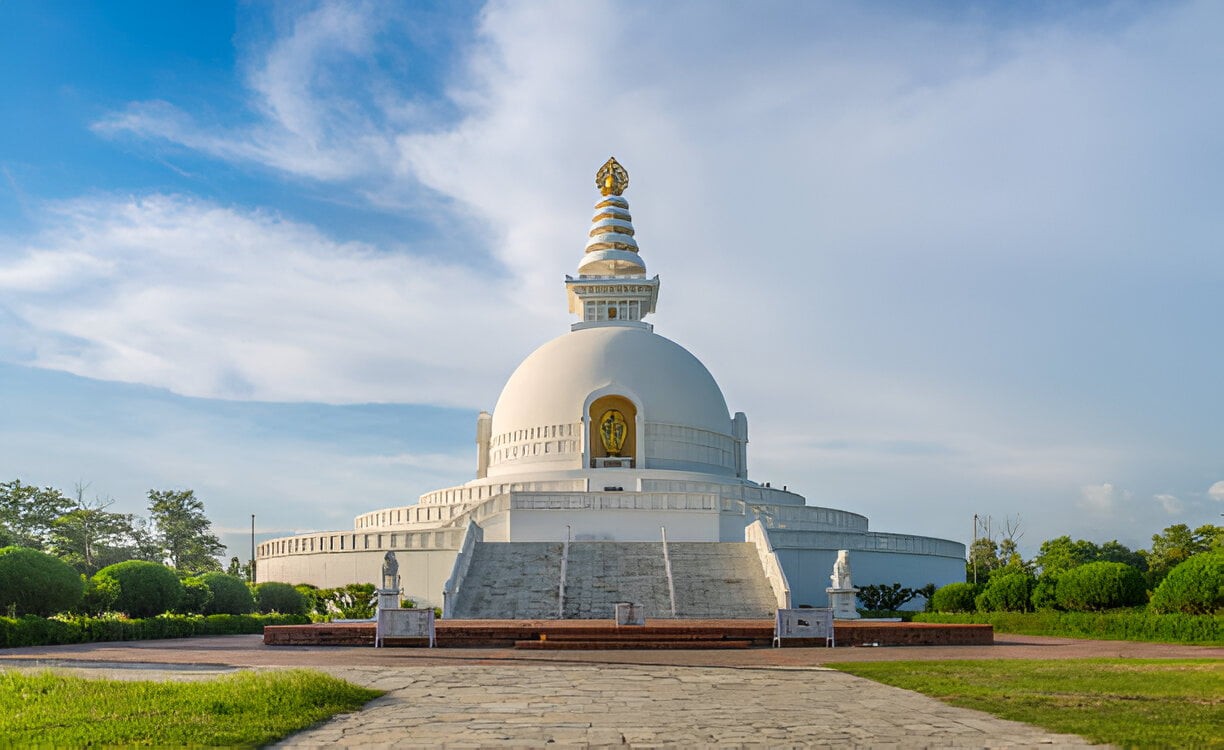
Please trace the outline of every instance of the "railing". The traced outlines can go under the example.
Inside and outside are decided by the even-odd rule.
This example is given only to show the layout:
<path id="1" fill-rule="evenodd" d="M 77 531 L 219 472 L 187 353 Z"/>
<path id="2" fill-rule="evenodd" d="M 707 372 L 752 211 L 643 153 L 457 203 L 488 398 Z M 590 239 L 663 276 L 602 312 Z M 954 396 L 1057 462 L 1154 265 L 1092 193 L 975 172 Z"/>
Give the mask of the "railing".
<path id="1" fill-rule="evenodd" d="M 475 544 L 483 539 L 483 529 L 469 519 L 458 554 L 453 565 L 451 574 L 443 588 L 443 618 L 452 618 L 456 599 L 469 569 L 474 551 Z"/>
<path id="2" fill-rule="evenodd" d="M 771 537 L 774 548 L 801 548 L 844 549 L 868 552 L 876 551 L 930 555 L 965 559 L 965 549 L 963 544 L 944 539 L 907 535 L 873 532 L 863 534 L 849 532 L 778 529 L 774 528 Z"/>
<path id="3" fill-rule="evenodd" d="M 789 609 L 791 605 L 791 593 L 788 580 L 770 540 L 769 535 L 762 522 L 758 519 L 745 528 L 745 541 L 755 545 L 765 575 L 771 586 L 779 609 Z"/>
<path id="4" fill-rule="evenodd" d="M 655 492 L 645 493 L 610 491 L 612 492 L 569 493 L 529 492 L 510 495 L 510 509 L 517 510 L 660 510 L 717 512 L 720 507 L 719 496 L 709 493 Z"/>
<path id="5" fill-rule="evenodd" d="M 567 572 L 569 551 L 571 538 L 570 532 L 570 528 L 567 524 L 567 535 L 563 547 L 559 579 L 558 598 L 558 619 L 564 619 L 565 596 L 567 580 Z"/>
<path id="6" fill-rule="evenodd" d="M 667 540 L 665 527 L 661 527 L 662 544 L 664 561 L 669 593 L 671 613 L 673 619 L 677 617 L 676 606 L 676 598 L 674 580 Z"/>

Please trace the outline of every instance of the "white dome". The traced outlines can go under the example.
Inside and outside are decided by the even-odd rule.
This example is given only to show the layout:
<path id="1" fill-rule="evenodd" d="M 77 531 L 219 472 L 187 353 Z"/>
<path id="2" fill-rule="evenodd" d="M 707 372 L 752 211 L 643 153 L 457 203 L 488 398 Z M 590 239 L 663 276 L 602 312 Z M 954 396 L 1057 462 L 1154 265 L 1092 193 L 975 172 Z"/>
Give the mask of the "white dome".
<path id="1" fill-rule="evenodd" d="M 493 455 L 489 474 L 518 473 L 530 465 L 534 468 L 583 468 L 580 422 L 593 399 L 607 395 L 623 396 L 636 404 L 645 447 L 638 459 L 637 468 L 700 469 L 735 473 L 729 412 L 721 390 L 705 366 L 686 349 L 640 325 L 609 325 L 580 328 L 547 342 L 527 357 L 510 377 L 497 402 L 492 419 Z M 568 437 L 574 440 L 553 441 L 554 437 Z"/>

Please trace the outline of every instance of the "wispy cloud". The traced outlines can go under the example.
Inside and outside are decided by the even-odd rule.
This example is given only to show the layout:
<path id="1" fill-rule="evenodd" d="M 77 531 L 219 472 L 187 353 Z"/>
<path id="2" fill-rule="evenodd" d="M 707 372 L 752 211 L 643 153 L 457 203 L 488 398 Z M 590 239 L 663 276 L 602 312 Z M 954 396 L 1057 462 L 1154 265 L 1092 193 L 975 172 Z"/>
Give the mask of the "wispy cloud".
<path id="1" fill-rule="evenodd" d="M 1093 485 L 1082 487 L 1080 493 L 1080 506 L 1088 510 L 1103 513 L 1118 510 L 1120 505 L 1129 502 L 1132 497 L 1131 492 L 1117 487 L 1110 483 L 1104 483 L 1100 485 Z"/>
<path id="2" fill-rule="evenodd" d="M 1221 502 L 1224 502 L 1224 480 L 1214 482 L 1207 491 L 1207 495 L 1214 500 Z"/>
<path id="3" fill-rule="evenodd" d="M 480 366 L 481 357 L 511 358 L 534 340 L 530 319 L 505 283 L 405 251 L 393 251 L 332 239 L 312 228 L 260 211 L 240 210 L 176 196 L 154 195 L 138 198 L 90 198 L 60 204 L 41 235 L 0 261 L 0 289 L 5 290 L 5 304 L 34 344 L 27 363 L 102 379 L 158 385 L 186 395 L 222 398 L 340 402 L 391 401 L 444 404 L 491 403 L 503 374 Z M 479 353 L 469 342 L 483 340 Z"/>
<path id="4" fill-rule="evenodd" d="M 1154 495 L 1154 498 L 1168 515 L 1179 515 L 1185 510 L 1185 506 L 1183 502 L 1174 495 L 1166 493 Z"/>

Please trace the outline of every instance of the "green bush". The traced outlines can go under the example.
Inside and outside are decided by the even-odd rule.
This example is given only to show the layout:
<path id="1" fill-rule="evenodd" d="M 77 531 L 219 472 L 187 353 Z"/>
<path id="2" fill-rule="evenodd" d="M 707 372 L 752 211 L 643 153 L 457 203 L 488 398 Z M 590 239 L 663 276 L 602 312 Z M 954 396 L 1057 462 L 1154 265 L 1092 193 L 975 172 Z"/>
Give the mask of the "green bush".
<path id="1" fill-rule="evenodd" d="M 302 615 L 306 614 L 309 609 L 309 600 L 296 588 L 286 583 L 274 582 L 266 582 L 256 585 L 255 590 L 255 597 L 258 611 L 265 614 L 273 612 Z"/>
<path id="2" fill-rule="evenodd" d="M 183 596 L 183 586 L 173 571 L 161 564 L 145 561 L 129 560 L 102 568 L 95 574 L 95 578 L 102 580 L 112 579 L 118 587 L 118 594 L 113 605 L 116 610 L 135 618 L 149 617 L 174 610 Z"/>
<path id="3" fill-rule="evenodd" d="M 936 590 L 932 596 L 931 601 L 933 609 L 937 612 L 970 612 L 975 610 L 975 599 L 980 589 L 975 585 L 967 582 L 961 583 L 951 583 Z"/>
<path id="4" fill-rule="evenodd" d="M 1192 556 L 1172 569 L 1153 593 L 1150 604 L 1154 611 L 1167 613 L 1176 612 L 1191 614 L 1210 614 L 1224 609 L 1224 552 L 1217 551 Z"/>
<path id="5" fill-rule="evenodd" d="M 85 592 L 81 608 L 86 615 L 98 616 L 113 611 L 120 592 L 118 581 L 112 578 L 98 578 L 96 575 L 86 581 Z"/>
<path id="6" fill-rule="evenodd" d="M 1055 594 L 1058 606 L 1071 611 L 1097 611 L 1145 603 L 1146 587 L 1143 575 L 1138 569 L 1122 563 L 1110 562 L 1093 562 L 1067 570 L 1059 578 Z"/>
<path id="7" fill-rule="evenodd" d="M 255 610 L 255 603 L 249 588 L 242 579 L 219 572 L 210 572 L 197 577 L 212 591 L 212 601 L 201 610 L 205 614 L 227 614 L 234 615 L 249 614 Z"/>
<path id="8" fill-rule="evenodd" d="M 203 581 L 196 577 L 183 579 L 184 594 L 176 610 L 179 614 L 203 614 L 209 606 L 213 600 L 213 593 L 211 588 Z"/>
<path id="9" fill-rule="evenodd" d="M 296 585 L 293 587 L 307 599 L 309 611 L 322 616 L 328 613 L 329 601 L 326 590 L 322 590 L 315 586 L 305 583 Z"/>
<path id="10" fill-rule="evenodd" d="M 183 615 L 167 614 L 143 619 L 76 617 L 43 618 L 30 616 L 15 619 L 0 617 L 0 647 L 52 645 L 89 642 L 140 640 L 199 636 L 261 633 L 266 625 L 306 624 L 309 618 L 298 615 Z"/>
<path id="11" fill-rule="evenodd" d="M 1029 610 L 1031 605 L 1030 599 L 1033 586 L 1033 578 L 1025 572 L 1012 572 L 993 575 L 985 588 L 974 600 L 977 611 L 1005 611 L 1024 612 Z"/>
<path id="12" fill-rule="evenodd" d="M 1054 571 L 1044 573 L 1036 580 L 1031 593 L 1031 602 L 1034 610 L 1056 609 L 1058 605 L 1056 596 L 1057 586 L 1061 573 Z"/>
<path id="13" fill-rule="evenodd" d="M 47 616 L 76 608 L 81 602 L 84 590 L 84 581 L 72 567 L 55 557 L 36 550 L 19 547 L 0 548 L 0 612 L 7 612 L 11 607 L 17 616 L 29 614 Z"/>
<path id="14" fill-rule="evenodd" d="M 1224 645 L 1224 616 L 1173 614 L 1157 614 L 1144 608 L 1115 610 L 1104 612 L 1064 612 L 1045 610 L 1033 613 L 998 612 L 958 614 L 916 613 L 914 622 L 971 623 L 987 623 L 992 625 L 996 632 L 1098 639 Z"/>

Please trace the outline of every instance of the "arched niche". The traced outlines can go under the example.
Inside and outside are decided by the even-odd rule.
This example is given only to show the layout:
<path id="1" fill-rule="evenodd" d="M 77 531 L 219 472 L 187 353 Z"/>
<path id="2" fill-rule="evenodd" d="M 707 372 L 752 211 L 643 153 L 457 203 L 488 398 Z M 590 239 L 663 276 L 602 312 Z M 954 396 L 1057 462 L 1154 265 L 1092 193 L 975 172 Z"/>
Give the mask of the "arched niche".
<path id="1" fill-rule="evenodd" d="M 637 407 L 629 398 L 616 394 L 608 394 L 591 401 L 587 416 L 587 444 L 590 450 L 590 466 L 597 468 L 610 467 L 631 468 L 637 465 L 638 436 Z M 605 436 L 605 429 L 613 434 Z M 620 442 L 618 451 L 615 445 Z"/>

